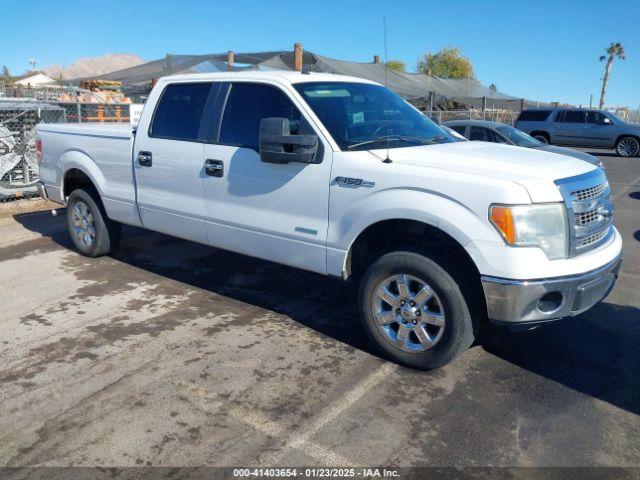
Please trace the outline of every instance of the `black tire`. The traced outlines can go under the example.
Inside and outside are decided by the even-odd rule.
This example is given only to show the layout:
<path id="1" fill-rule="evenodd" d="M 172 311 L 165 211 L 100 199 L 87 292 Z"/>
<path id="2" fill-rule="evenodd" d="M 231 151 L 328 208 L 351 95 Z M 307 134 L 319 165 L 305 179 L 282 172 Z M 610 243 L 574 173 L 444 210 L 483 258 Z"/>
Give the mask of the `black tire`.
<path id="1" fill-rule="evenodd" d="M 539 141 L 545 144 L 550 144 L 550 141 L 547 135 L 542 133 L 534 133 L 532 136 Z"/>
<path id="2" fill-rule="evenodd" d="M 446 259 L 430 258 L 424 255 L 409 251 L 396 251 L 382 256 L 369 267 L 361 280 L 358 299 L 361 316 L 366 331 L 373 344 L 383 356 L 408 367 L 425 370 L 437 368 L 451 361 L 468 349 L 474 341 L 474 325 L 468 304 L 463 293 L 461 282 L 455 280 L 449 272 L 453 269 L 447 265 Z M 444 312 L 444 327 L 440 338 L 434 346 L 427 350 L 412 352 L 405 351 L 393 344 L 376 320 L 373 309 L 378 287 L 390 277 L 399 274 L 404 274 L 424 280 L 436 294 Z"/>
<path id="3" fill-rule="evenodd" d="M 76 189 L 70 194 L 67 204 L 67 223 L 70 236 L 75 246 L 81 254 L 90 257 L 98 257 L 112 253 L 118 248 L 121 236 L 121 224 L 113 221 L 108 218 L 98 194 L 94 189 Z M 77 228 L 74 223 L 77 219 L 78 210 L 84 212 L 84 206 L 86 206 L 90 216 L 95 234 L 91 243 L 83 239 L 83 234 L 87 232 L 83 226 Z"/>
<path id="4" fill-rule="evenodd" d="M 640 154 L 640 142 L 637 138 L 630 136 L 625 136 L 618 139 L 614 147 L 617 155 L 621 157 L 632 157 L 636 156 Z"/>

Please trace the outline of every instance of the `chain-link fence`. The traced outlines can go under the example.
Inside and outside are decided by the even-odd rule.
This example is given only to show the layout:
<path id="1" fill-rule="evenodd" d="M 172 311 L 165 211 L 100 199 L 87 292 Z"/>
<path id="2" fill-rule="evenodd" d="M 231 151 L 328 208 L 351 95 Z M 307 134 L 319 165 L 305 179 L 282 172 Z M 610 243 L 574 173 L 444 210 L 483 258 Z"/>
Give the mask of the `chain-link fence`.
<path id="1" fill-rule="evenodd" d="M 428 110 L 423 113 L 439 123 L 452 120 L 484 120 L 493 121 L 510 125 L 514 125 L 516 119 L 520 112 L 500 109 L 489 109 L 485 110 L 477 109 L 470 109 L 466 110 Z"/>
<path id="2" fill-rule="evenodd" d="M 21 198 L 37 196 L 36 184 L 38 179 L 38 168 L 35 148 L 36 124 L 43 122 L 48 123 L 65 123 L 65 111 L 61 106 L 38 102 L 13 101 L 1 100 L 0 105 L 0 202 Z"/>
<path id="3" fill-rule="evenodd" d="M 48 123 L 119 122 L 130 122 L 130 103 L 117 103 L 129 100 L 118 94 L 107 102 L 103 93 L 72 86 L 22 86 L 14 84 L 9 86 L 0 81 L 0 202 L 4 202 L 37 196 L 38 168 L 35 149 L 36 124 L 41 122 Z"/>

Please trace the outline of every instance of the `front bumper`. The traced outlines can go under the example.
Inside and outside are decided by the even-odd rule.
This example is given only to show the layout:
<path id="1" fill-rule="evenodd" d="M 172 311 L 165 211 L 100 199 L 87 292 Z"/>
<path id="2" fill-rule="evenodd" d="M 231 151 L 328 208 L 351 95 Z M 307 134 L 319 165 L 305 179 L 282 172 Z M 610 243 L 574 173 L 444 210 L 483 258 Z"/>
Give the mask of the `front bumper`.
<path id="1" fill-rule="evenodd" d="M 486 300 L 488 317 L 493 321 L 513 324 L 541 322 L 577 315 L 587 310 L 607 296 L 615 284 L 621 265 L 621 256 L 618 256 L 615 260 L 600 268 L 578 275 L 537 280 L 515 280 L 486 276 L 481 277 L 482 284 Z"/>

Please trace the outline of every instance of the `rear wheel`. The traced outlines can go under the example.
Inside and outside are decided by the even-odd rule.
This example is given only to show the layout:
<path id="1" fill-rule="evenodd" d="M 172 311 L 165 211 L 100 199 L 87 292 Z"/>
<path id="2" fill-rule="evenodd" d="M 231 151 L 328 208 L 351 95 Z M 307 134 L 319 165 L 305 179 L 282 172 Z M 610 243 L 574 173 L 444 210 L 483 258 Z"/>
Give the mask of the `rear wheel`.
<path id="1" fill-rule="evenodd" d="M 622 157 L 632 157 L 637 156 L 640 152 L 640 141 L 636 138 L 627 136 L 621 138 L 617 141 L 615 146 L 615 150 L 618 155 Z"/>
<path id="2" fill-rule="evenodd" d="M 111 253 L 116 250 L 120 242 L 121 230 L 121 224 L 109 220 L 96 192 L 92 190 L 77 189 L 72 192 L 68 199 L 67 206 L 67 217 L 68 229 L 72 240 L 77 249 L 85 256 L 96 257 Z"/>
<path id="3" fill-rule="evenodd" d="M 551 144 L 547 135 L 543 133 L 534 133 L 532 136 L 539 141 L 545 144 Z"/>
<path id="4" fill-rule="evenodd" d="M 360 310 L 365 329 L 372 342 L 384 356 L 404 365 L 421 369 L 431 369 L 439 367 L 449 362 L 469 348 L 474 338 L 472 319 L 460 286 L 452 276 L 435 260 L 414 252 L 400 251 L 384 255 L 371 265 L 362 279 L 359 296 Z"/>

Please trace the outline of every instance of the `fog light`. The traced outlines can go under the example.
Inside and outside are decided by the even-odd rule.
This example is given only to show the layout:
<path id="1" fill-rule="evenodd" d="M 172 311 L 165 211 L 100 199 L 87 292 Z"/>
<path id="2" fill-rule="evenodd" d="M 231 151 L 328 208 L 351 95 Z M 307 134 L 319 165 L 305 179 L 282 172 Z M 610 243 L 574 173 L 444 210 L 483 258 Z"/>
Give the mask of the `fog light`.
<path id="1" fill-rule="evenodd" d="M 557 311 L 561 307 L 563 300 L 563 295 L 559 292 L 549 292 L 541 297 L 538 302 L 538 308 L 541 312 L 546 313 L 551 313 Z"/>

